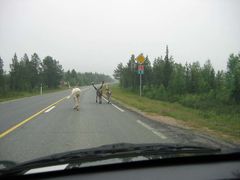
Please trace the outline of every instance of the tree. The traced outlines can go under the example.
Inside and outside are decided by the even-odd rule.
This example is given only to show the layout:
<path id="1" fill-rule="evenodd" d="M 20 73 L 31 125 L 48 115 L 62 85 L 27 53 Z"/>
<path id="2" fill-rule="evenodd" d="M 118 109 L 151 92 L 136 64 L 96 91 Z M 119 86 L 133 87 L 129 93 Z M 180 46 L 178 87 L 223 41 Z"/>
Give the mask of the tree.
<path id="1" fill-rule="evenodd" d="M 225 73 L 222 71 L 217 71 L 215 85 L 217 90 L 222 90 L 225 85 Z"/>
<path id="2" fill-rule="evenodd" d="M 191 74 L 190 69 L 191 65 L 187 63 L 185 65 L 185 79 L 186 89 L 186 93 L 191 93 L 192 92 L 191 87 Z"/>
<path id="3" fill-rule="evenodd" d="M 204 65 L 202 71 L 203 83 L 201 87 L 202 92 L 209 92 L 211 90 L 215 89 L 215 72 L 210 61 L 211 60 L 207 60 Z"/>
<path id="4" fill-rule="evenodd" d="M 64 73 L 64 79 L 68 84 L 69 85 L 70 85 L 71 77 L 71 73 L 69 69 L 68 71 Z"/>
<path id="5" fill-rule="evenodd" d="M 237 103 L 240 103 L 240 64 L 238 64 L 238 68 L 237 66 L 234 77 L 233 87 L 232 92 L 231 94 L 234 99 Z"/>
<path id="6" fill-rule="evenodd" d="M 153 77 L 152 78 L 153 85 L 157 86 L 161 86 L 163 83 L 163 73 L 164 65 L 164 61 L 162 57 L 159 57 L 155 59 L 153 63 L 152 74 Z"/>
<path id="7" fill-rule="evenodd" d="M 143 84 L 144 85 L 148 85 L 146 86 L 150 87 L 152 79 L 152 70 L 151 63 L 147 55 L 143 64 L 144 66 Z"/>
<path id="8" fill-rule="evenodd" d="M 173 57 L 169 58 L 169 53 L 168 46 L 166 46 L 166 54 L 164 60 L 163 76 L 163 84 L 165 88 L 168 88 L 172 73 L 173 69 L 172 64 L 172 58 Z"/>
<path id="9" fill-rule="evenodd" d="M 0 93 L 3 93 L 5 89 L 5 83 L 4 76 L 4 72 L 3 68 L 4 64 L 2 59 L 0 56 Z"/>
<path id="10" fill-rule="evenodd" d="M 30 66 L 29 64 L 30 68 L 29 66 L 30 74 L 30 79 L 31 89 L 33 89 L 40 85 L 41 81 L 41 79 L 40 75 L 42 70 L 41 69 L 41 61 L 39 57 L 35 52 L 31 57 Z"/>
<path id="11" fill-rule="evenodd" d="M 237 55 L 231 54 L 228 60 L 227 67 L 227 85 L 230 90 L 230 94 L 231 98 L 237 102 L 238 103 L 240 103 L 240 54 Z"/>
<path id="12" fill-rule="evenodd" d="M 129 88 L 133 90 L 136 89 L 136 88 L 139 84 L 137 72 L 137 63 L 135 61 L 135 55 L 131 55 L 131 56 L 126 66 L 122 67 L 124 66 L 120 63 L 117 68 L 114 72 L 114 76 L 117 78 L 120 78 L 120 85 L 125 88 Z"/>
<path id="13" fill-rule="evenodd" d="M 75 70 L 76 69 L 72 69 L 71 73 L 70 74 L 71 79 L 70 80 L 70 85 L 75 86 L 79 84 L 77 73 Z"/>
<path id="14" fill-rule="evenodd" d="M 127 64 L 127 68 L 125 72 L 125 81 L 127 82 L 127 86 L 132 89 L 132 90 L 137 88 L 139 84 L 137 72 L 137 65 L 135 61 L 135 56 L 136 55 L 132 54 Z"/>
<path id="15" fill-rule="evenodd" d="M 20 88 L 21 90 L 25 90 L 30 91 L 31 89 L 31 71 L 30 62 L 27 54 L 25 53 L 23 57 L 22 57 L 20 62 L 19 65 L 19 75 L 18 80 L 20 83 Z"/>
<path id="16" fill-rule="evenodd" d="M 121 77 L 123 70 L 123 65 L 124 64 L 120 63 L 116 66 L 118 67 L 114 70 L 114 74 L 113 75 L 116 80 L 120 80 L 121 78 Z"/>
<path id="17" fill-rule="evenodd" d="M 48 86 L 50 88 L 55 88 L 59 85 L 61 78 L 62 80 L 63 72 L 62 67 L 59 63 L 59 62 L 54 59 L 50 56 L 48 56 L 44 58 L 42 63 L 43 73 L 42 71 L 43 80 L 44 84 Z"/>
<path id="18" fill-rule="evenodd" d="M 20 82 L 18 80 L 19 74 L 20 76 L 19 68 L 19 64 L 18 59 L 16 53 L 15 53 L 13 58 L 12 60 L 12 64 L 10 64 L 10 88 L 13 90 L 20 90 Z"/>
<path id="19" fill-rule="evenodd" d="M 172 77 L 172 78 L 169 85 L 169 89 L 172 94 L 176 94 L 181 95 L 185 93 L 186 93 L 186 85 L 185 72 L 185 68 L 180 64 L 174 64 L 173 68 Z"/>
<path id="20" fill-rule="evenodd" d="M 190 93 L 199 93 L 200 91 L 200 89 L 202 81 L 201 70 L 200 64 L 197 60 L 197 62 L 193 62 L 190 66 Z"/>

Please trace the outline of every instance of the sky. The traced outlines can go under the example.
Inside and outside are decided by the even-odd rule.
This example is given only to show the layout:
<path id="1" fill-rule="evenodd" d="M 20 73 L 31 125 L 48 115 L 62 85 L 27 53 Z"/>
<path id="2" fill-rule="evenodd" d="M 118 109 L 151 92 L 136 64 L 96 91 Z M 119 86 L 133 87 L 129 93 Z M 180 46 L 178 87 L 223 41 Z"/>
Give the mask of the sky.
<path id="1" fill-rule="evenodd" d="M 49 55 L 60 62 L 64 70 L 74 69 L 80 72 L 97 72 L 112 75 L 113 71 L 120 62 L 126 64 L 132 54 L 138 55 L 141 53 L 148 55 L 151 62 L 157 57 L 164 56 L 166 45 L 168 45 L 170 55 L 172 55 L 175 62 L 184 64 L 199 61 L 202 66 L 208 58 L 211 60 L 213 67 L 217 70 L 226 70 L 227 62 L 228 58 L 231 53 L 240 53 L 240 1 L 236 0 L 0 0 L 0 56 L 4 62 L 4 69 L 9 72 L 9 66 L 16 51 L 18 58 L 22 58 L 25 52 L 29 57 L 35 52 L 39 55 L 41 59 Z"/>

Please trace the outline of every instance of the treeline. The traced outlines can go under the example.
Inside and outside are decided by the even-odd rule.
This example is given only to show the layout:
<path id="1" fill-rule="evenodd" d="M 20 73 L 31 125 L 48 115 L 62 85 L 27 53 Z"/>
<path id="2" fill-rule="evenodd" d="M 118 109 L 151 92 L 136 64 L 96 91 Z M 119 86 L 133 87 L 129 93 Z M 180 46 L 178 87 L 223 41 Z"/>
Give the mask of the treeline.
<path id="1" fill-rule="evenodd" d="M 229 57 L 227 64 L 227 71 L 215 71 L 211 64 L 210 60 L 207 60 L 202 67 L 199 62 L 187 63 L 184 65 L 174 62 L 173 56 L 169 56 L 168 46 L 165 55 L 166 56 L 155 58 L 152 65 L 147 55 L 144 65 L 143 86 L 143 95 L 151 98 L 156 99 L 174 102 L 180 102 L 181 104 L 196 108 L 205 109 L 217 106 L 221 104 L 240 104 L 240 54 L 236 55 L 232 54 Z M 120 63 L 114 71 L 114 77 L 120 81 L 120 86 L 137 92 L 139 88 L 139 76 L 137 72 L 137 63 L 133 54 L 126 65 Z"/>
<path id="2" fill-rule="evenodd" d="M 74 69 L 70 71 L 64 72 L 61 64 L 51 56 L 46 56 L 42 61 L 36 53 L 35 53 L 29 58 L 26 52 L 23 57 L 19 59 L 15 53 L 12 59 L 12 63 L 10 65 L 10 70 L 7 74 L 3 69 L 4 63 L 0 56 L 0 95 L 2 96 L 9 92 L 21 92 L 25 91 L 30 92 L 34 91 L 39 90 L 40 86 L 42 86 L 47 89 L 53 89 L 62 86 L 89 85 L 92 81 L 98 83 L 104 80 L 108 82 L 112 81 L 111 77 L 103 74 L 93 73 L 77 73 Z"/>
<path id="3" fill-rule="evenodd" d="M 33 54 L 29 60 L 29 56 L 25 53 L 23 57 L 19 59 L 15 53 L 13 59 L 12 57 L 12 62 L 10 65 L 10 69 L 9 73 L 4 73 L 3 68 L 3 61 L 1 58 L 1 64 L 0 66 L 1 72 L 0 76 L 2 80 L 1 83 L 1 87 L 0 91 L 3 93 L 9 91 L 33 91 L 37 88 L 39 88 L 41 84 L 49 88 L 56 88 L 59 84 L 60 80 L 62 79 L 63 71 L 62 67 L 57 60 L 54 59 L 50 56 L 46 56 L 42 61 L 36 53 Z"/>
<path id="4" fill-rule="evenodd" d="M 70 86 L 79 85 L 89 85 L 93 82 L 97 84 L 102 82 L 103 81 L 108 82 L 112 82 L 113 80 L 110 76 L 103 74 L 88 72 L 83 73 L 77 72 L 73 69 L 72 71 L 68 70 L 68 71 L 64 73 L 64 80 L 70 84 Z"/>

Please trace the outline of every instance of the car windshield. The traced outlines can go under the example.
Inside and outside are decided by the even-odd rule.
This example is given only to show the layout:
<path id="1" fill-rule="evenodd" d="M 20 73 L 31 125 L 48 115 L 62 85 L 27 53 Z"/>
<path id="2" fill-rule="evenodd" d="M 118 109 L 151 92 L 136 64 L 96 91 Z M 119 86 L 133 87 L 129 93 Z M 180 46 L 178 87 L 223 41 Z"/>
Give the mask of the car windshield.
<path id="1" fill-rule="evenodd" d="M 217 153 L 227 153 L 240 147 L 240 34 L 239 12 L 240 0 L 214 0 L 210 1 L 194 0 L 158 0 L 92 0 L 88 1 L 66 0 L 0 0 L 0 169 L 6 168 L 9 164 L 13 166 L 43 158 L 54 161 L 62 158 L 66 161 L 81 157 L 82 162 L 85 156 L 113 158 L 126 157 L 130 151 L 132 156 L 153 155 L 161 154 L 161 158 L 181 157 L 183 155 L 193 156 L 204 153 L 213 156 Z"/>

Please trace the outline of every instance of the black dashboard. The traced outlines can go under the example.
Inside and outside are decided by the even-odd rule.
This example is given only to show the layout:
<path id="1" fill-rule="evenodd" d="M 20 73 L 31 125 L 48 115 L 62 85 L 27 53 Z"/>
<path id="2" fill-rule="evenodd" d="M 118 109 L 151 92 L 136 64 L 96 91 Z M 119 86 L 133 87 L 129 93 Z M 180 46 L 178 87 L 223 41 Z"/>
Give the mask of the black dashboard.
<path id="1" fill-rule="evenodd" d="M 21 176 L 21 178 L 32 179 L 70 179 L 68 180 L 75 179 L 94 180 L 92 179 L 101 180 L 112 179 L 116 180 L 137 179 L 139 180 L 144 179 L 182 179 L 186 180 L 191 179 L 197 180 L 198 179 L 240 179 L 240 153 L 236 153 L 228 155 L 206 156 L 187 157 L 181 158 L 162 159 L 160 160 L 154 160 L 135 162 L 96 166 L 95 167 L 79 168 L 67 170 L 48 173 L 36 174 L 29 175 L 25 176 Z"/>

